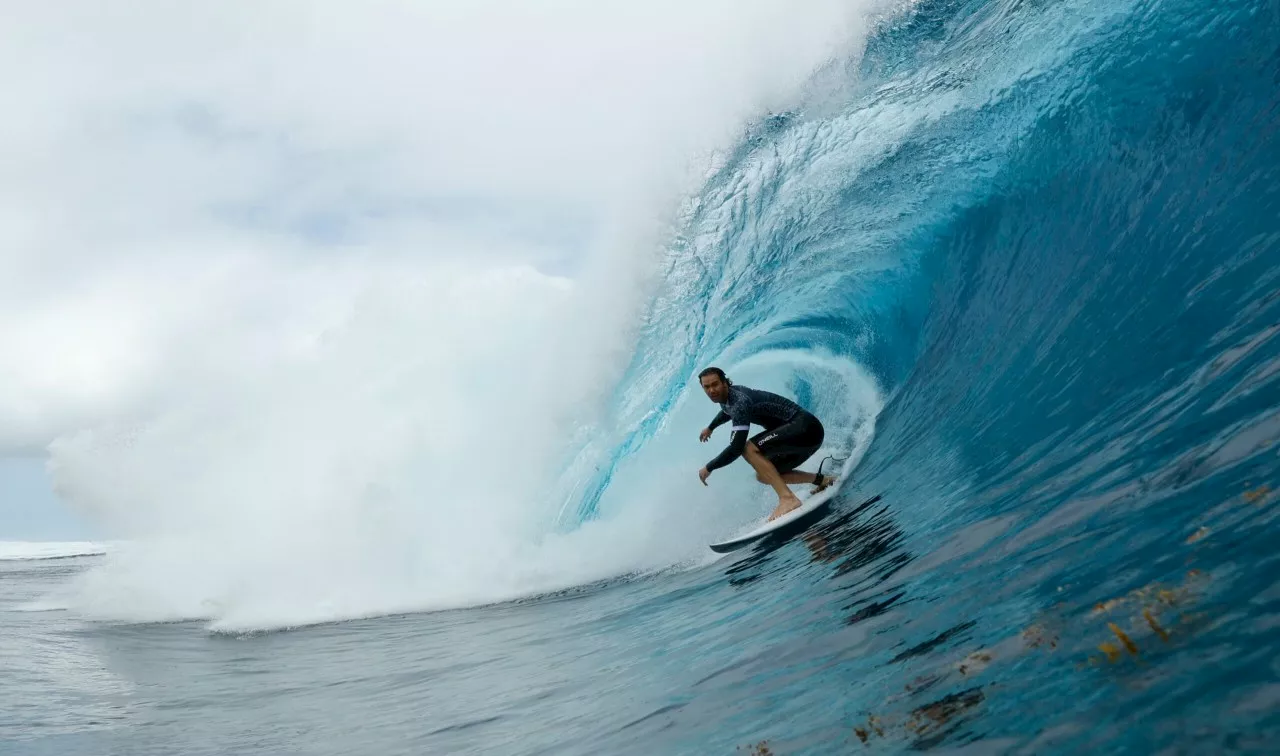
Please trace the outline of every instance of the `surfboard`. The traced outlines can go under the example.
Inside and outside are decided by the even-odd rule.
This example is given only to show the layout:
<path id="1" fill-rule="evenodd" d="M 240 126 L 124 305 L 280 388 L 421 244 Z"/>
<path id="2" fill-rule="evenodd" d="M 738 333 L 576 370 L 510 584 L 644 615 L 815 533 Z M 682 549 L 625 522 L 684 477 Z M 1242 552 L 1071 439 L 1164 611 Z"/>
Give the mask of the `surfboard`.
<path id="1" fill-rule="evenodd" d="M 838 490 L 838 483 L 803 501 L 801 507 L 785 514 L 772 521 L 767 520 L 747 531 L 725 541 L 709 544 L 710 549 L 718 553 L 728 553 L 767 536 L 813 513 L 827 505 Z"/>

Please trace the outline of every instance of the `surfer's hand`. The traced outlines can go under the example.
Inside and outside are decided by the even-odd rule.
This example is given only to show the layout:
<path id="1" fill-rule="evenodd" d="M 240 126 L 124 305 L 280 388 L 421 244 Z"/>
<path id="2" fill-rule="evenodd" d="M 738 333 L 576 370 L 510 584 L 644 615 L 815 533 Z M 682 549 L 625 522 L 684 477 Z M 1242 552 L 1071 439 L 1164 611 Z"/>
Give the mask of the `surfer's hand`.
<path id="1" fill-rule="evenodd" d="M 707 485 L 706 481 L 711 473 L 705 466 L 698 471 L 698 475 L 700 480 L 704 486 Z"/>
<path id="2" fill-rule="evenodd" d="M 712 434 L 712 430 L 709 428 L 704 428 L 700 433 L 699 437 L 701 442 L 705 442 L 708 441 Z"/>

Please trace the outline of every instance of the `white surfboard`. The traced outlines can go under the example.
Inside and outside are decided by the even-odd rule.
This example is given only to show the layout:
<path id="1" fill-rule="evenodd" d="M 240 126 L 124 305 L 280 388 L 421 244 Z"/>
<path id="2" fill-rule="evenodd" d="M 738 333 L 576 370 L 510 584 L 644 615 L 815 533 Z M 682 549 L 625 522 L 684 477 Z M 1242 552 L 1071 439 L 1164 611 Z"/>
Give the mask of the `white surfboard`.
<path id="1" fill-rule="evenodd" d="M 812 496 L 802 502 L 802 506 L 771 521 L 766 520 L 763 524 L 759 524 L 747 531 L 730 539 L 708 545 L 716 553 L 725 553 L 738 549 L 798 520 L 828 504 L 839 488 L 839 481 L 822 492 Z"/>

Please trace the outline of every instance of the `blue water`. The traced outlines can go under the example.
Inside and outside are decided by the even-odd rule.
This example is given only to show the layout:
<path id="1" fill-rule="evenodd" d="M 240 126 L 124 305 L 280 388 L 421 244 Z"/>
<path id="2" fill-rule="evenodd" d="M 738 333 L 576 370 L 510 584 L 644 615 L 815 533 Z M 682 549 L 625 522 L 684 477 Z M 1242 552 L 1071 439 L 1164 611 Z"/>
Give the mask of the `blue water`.
<path id="1" fill-rule="evenodd" d="M 854 365 L 876 384 L 875 436 L 825 517 L 708 566 L 611 581 L 499 606 L 340 623 L 280 633 L 219 636 L 196 624 L 103 626 L 48 612 L 14 612 L 47 584 L 94 561 L 8 563 L 4 568 L 1 656 L 20 684 L 0 693 L 0 740 L 13 753 L 879 753 L 970 748 L 979 753 L 1265 753 L 1280 735 L 1280 141 L 1280 6 L 1270 0 L 1009 2 L 923 2 L 880 28 L 859 60 L 820 72 L 802 106 L 755 125 L 686 207 L 611 420 L 617 430 L 586 493 L 562 514 L 561 530 L 572 530 L 621 506 L 620 480 L 643 473 L 669 422 L 710 410 L 691 378 L 710 362 L 760 377 L 833 415 L 850 410 L 848 386 L 832 388 L 833 365 Z"/>

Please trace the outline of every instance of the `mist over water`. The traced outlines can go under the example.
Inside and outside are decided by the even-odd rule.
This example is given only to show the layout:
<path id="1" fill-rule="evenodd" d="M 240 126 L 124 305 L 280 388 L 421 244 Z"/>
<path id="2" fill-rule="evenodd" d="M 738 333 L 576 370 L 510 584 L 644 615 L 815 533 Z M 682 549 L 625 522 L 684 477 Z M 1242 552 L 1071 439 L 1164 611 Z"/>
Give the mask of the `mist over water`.
<path id="1" fill-rule="evenodd" d="M 187 13 L 142 1 L 80 19 L 69 9 L 24 9 L 15 20 L 42 86 L 16 88 L 27 116 L 8 126 L 9 153 L 26 155 L 9 182 L 47 200 L 40 215 L 13 199 L 8 211 L 23 215 L 10 264 L 8 316 L 27 322 L 1 345 L 9 383 L 30 401 L 1 407 L 10 446 L 48 445 L 56 489 L 108 538 L 126 542 L 67 599 L 92 615 L 131 620 L 203 617 L 230 624 L 266 626 L 491 600 L 701 558 L 709 537 L 753 517 L 739 503 L 755 489 L 722 480 L 679 543 L 658 543 L 672 516 L 689 517 L 699 453 L 675 443 L 630 462 L 649 484 L 605 486 L 614 511 L 575 537 L 581 498 L 628 427 L 613 403 L 635 349 L 684 202 L 752 121 L 812 96 L 815 71 L 855 58 L 887 4 L 816 3 L 800 14 L 778 2 L 647 5 L 644 11 L 573 2 L 533 9 L 515 3 L 482 3 L 454 9 L 385 1 L 360 7 L 291 3 L 233 4 Z M 829 406 L 862 416 L 875 391 L 843 381 Z M 63 56 L 44 55 L 39 43 L 63 31 L 76 40 Z"/>

